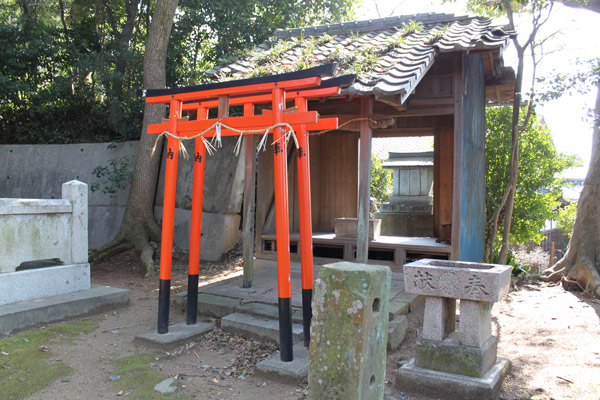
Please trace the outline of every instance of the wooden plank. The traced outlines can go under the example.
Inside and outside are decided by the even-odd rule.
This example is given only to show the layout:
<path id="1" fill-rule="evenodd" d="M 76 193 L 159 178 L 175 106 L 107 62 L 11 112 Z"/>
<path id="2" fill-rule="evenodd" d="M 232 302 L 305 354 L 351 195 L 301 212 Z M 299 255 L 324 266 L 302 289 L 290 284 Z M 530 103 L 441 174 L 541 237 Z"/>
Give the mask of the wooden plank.
<path id="1" fill-rule="evenodd" d="M 393 137 L 398 137 L 421 136 L 433 136 L 435 133 L 435 129 L 432 127 L 417 127 L 415 128 L 394 128 L 382 129 L 374 130 L 372 134 L 372 138 Z"/>
<path id="2" fill-rule="evenodd" d="M 439 238 L 441 230 L 440 227 L 440 175 L 441 171 L 440 160 L 440 138 L 439 125 L 434 135 L 434 150 L 433 161 L 434 165 L 433 170 L 434 175 L 433 182 L 433 215 L 434 219 L 433 234 L 434 237 Z"/>
<path id="3" fill-rule="evenodd" d="M 357 251 L 357 262 L 366 263 L 368 259 L 368 247 L 369 239 L 368 234 L 370 199 L 370 178 L 371 168 L 370 164 L 371 156 L 371 146 L 372 132 L 368 120 L 361 120 L 360 139 L 359 166 L 359 195 L 358 204 Z M 361 100 L 361 117 L 368 118 L 373 114 L 373 100 L 369 97 L 363 97 Z"/>
<path id="4" fill-rule="evenodd" d="M 302 97 L 310 99 L 315 98 L 335 96 L 339 95 L 341 89 L 338 87 L 328 87 L 324 88 L 286 91 L 286 99 L 289 100 L 294 99 L 298 97 Z M 240 105 L 248 103 L 259 104 L 270 104 L 272 100 L 272 95 L 269 93 L 246 96 L 243 95 L 230 98 L 230 105 Z M 198 102 L 188 102 L 183 104 L 183 110 L 194 110 L 198 107 L 214 108 L 218 106 L 218 99 L 209 99 Z"/>
<path id="5" fill-rule="evenodd" d="M 222 124 L 229 126 L 236 129 L 266 129 L 273 125 L 272 119 L 272 115 L 258 115 L 249 117 L 225 117 L 219 118 Z M 213 119 L 203 120 L 184 121 L 178 124 L 177 136 L 186 137 L 193 136 L 200 132 L 202 132 L 214 125 L 217 121 Z M 302 124 L 315 124 L 320 120 L 317 111 L 310 111 L 299 113 L 285 113 L 283 122 L 293 125 Z M 168 123 L 162 123 L 160 124 L 152 124 L 148 125 L 148 134 L 159 134 L 168 130 Z M 221 136 L 239 136 L 240 133 L 223 128 L 221 132 Z M 210 131 L 203 136 L 208 137 L 212 137 L 215 131 Z"/>
<path id="6" fill-rule="evenodd" d="M 452 128 L 442 126 L 440 129 L 440 141 L 439 162 L 440 166 L 439 191 L 439 214 L 438 229 L 441 234 L 443 224 L 452 224 L 453 184 L 453 132 Z"/>
<path id="7" fill-rule="evenodd" d="M 211 83 L 200 85 L 176 88 L 137 90 L 137 94 L 148 99 L 154 99 L 168 96 L 173 99 L 178 99 L 177 95 L 201 93 L 203 95 L 213 93 L 218 93 L 211 96 L 218 96 L 226 94 L 231 95 L 237 93 L 237 89 L 246 89 L 246 93 L 250 93 L 255 92 L 251 88 L 261 85 L 272 85 L 272 88 L 288 88 L 292 87 L 300 81 L 307 79 L 312 79 L 317 78 L 319 83 L 310 86 L 319 86 L 321 77 L 333 75 L 337 67 L 337 64 L 326 64 L 315 67 L 296 71 L 253 78 L 249 78 L 237 80 Z M 348 80 L 353 75 L 345 75 L 334 79 L 335 86 L 344 86 L 352 83 L 355 78 Z M 220 92 L 229 90 L 231 92 Z M 323 86 L 328 87 L 325 83 Z"/>

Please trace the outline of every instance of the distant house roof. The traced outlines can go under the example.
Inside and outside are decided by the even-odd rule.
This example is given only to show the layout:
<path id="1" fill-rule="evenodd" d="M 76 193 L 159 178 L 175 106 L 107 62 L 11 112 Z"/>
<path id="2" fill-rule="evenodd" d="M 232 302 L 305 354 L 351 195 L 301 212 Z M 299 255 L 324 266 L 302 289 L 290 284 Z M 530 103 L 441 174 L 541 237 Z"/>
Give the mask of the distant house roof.
<path id="1" fill-rule="evenodd" d="M 439 54 L 444 53 L 474 51 L 488 51 L 490 56 L 483 57 L 486 85 L 494 86 L 494 90 L 485 91 L 487 100 L 495 103 L 511 100 L 514 83 L 514 73 L 511 68 L 503 67 L 502 53 L 512 34 L 493 24 L 491 19 L 478 17 L 455 16 L 451 14 L 419 14 L 408 16 L 403 16 L 276 31 L 271 40 L 260 45 L 249 55 L 227 65 L 217 67 L 207 73 L 215 79 L 240 78 L 285 72 L 332 62 L 341 64 L 336 76 L 345 73 L 358 73 L 358 78 L 354 84 L 345 90 L 345 94 L 352 96 L 373 96 L 384 99 L 394 98 L 396 103 L 403 104 L 432 65 Z"/>

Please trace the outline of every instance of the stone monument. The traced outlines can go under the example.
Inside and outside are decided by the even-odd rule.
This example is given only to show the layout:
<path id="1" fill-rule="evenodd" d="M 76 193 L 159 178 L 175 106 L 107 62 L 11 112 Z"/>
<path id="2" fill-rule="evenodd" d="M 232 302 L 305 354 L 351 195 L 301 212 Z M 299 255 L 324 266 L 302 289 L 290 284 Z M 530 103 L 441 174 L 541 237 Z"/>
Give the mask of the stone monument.
<path id="1" fill-rule="evenodd" d="M 415 358 L 398 370 L 397 383 L 399 390 L 442 397 L 446 399 L 492 399 L 497 397 L 502 382 L 510 366 L 510 360 L 497 357 L 497 338 L 492 335 L 491 312 L 493 303 L 498 301 L 509 291 L 511 271 L 511 266 L 453 261 L 424 259 L 404 265 L 405 288 L 407 292 L 426 296 L 422 338 L 417 345 Z M 456 300 L 460 300 L 460 320 L 456 331 Z"/>
<path id="2" fill-rule="evenodd" d="M 391 283 L 391 272 L 389 267 L 345 262 L 341 262 L 322 266 L 314 286 L 313 307 L 308 376 L 310 398 L 315 400 L 328 399 L 351 400 L 372 400 L 383 399 L 385 382 L 386 350 L 389 314 L 389 298 Z"/>

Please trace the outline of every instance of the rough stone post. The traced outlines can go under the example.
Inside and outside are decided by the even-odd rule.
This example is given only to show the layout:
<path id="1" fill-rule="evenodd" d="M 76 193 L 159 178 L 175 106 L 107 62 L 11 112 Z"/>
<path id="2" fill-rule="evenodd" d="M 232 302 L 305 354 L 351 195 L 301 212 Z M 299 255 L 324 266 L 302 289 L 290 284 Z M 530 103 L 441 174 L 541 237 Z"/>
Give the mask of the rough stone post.
<path id="1" fill-rule="evenodd" d="M 71 234 L 71 242 L 72 246 L 71 255 L 71 264 L 83 264 L 88 263 L 88 185 L 77 180 L 73 180 L 62 184 L 62 198 L 70 200 L 72 205 Z"/>
<path id="2" fill-rule="evenodd" d="M 386 354 L 389 311 L 389 297 L 391 282 L 391 272 L 389 267 L 343 262 L 322 266 L 314 286 L 308 378 L 310 399 L 330 399 L 361 400 L 382 399 L 384 395 Z"/>

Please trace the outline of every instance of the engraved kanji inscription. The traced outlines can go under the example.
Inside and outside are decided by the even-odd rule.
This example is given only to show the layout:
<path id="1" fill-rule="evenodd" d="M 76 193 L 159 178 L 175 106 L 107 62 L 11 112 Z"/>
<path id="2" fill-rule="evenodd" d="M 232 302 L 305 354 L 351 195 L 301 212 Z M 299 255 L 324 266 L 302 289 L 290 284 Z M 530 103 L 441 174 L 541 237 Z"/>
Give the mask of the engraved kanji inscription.
<path id="1" fill-rule="evenodd" d="M 475 275 L 473 275 L 470 279 L 469 277 L 468 283 L 465 287 L 466 291 L 467 294 L 472 296 L 481 295 L 489 295 L 489 293 L 484 289 L 486 289 L 480 278 Z"/>
<path id="2" fill-rule="evenodd" d="M 426 288 L 426 287 L 430 289 L 435 289 L 437 288 L 433 286 L 433 276 L 428 272 L 416 271 L 416 273 L 414 276 L 414 284 L 417 288 L 422 289 Z"/>

